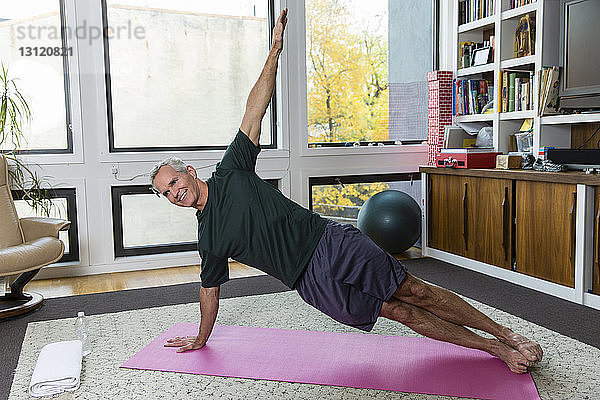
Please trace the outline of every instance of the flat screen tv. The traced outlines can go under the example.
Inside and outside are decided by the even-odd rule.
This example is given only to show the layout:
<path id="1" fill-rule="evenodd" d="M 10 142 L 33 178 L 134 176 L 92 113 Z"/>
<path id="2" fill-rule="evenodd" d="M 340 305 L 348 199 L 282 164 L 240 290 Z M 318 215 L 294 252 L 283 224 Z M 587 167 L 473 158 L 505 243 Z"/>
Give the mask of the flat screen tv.
<path id="1" fill-rule="evenodd" d="M 589 110 L 600 109 L 600 0 L 561 0 L 561 76 L 560 109 L 572 109 Z"/>

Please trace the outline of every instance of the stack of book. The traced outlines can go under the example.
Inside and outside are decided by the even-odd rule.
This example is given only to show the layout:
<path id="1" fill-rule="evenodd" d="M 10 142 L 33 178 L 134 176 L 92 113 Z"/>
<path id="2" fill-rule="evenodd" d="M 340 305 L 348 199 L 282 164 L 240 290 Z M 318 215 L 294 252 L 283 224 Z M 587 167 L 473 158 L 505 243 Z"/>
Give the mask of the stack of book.
<path id="1" fill-rule="evenodd" d="M 453 115 L 463 115 L 478 114 L 482 113 L 484 107 L 493 97 L 494 90 L 492 82 L 485 80 L 477 80 L 473 79 L 461 80 L 457 79 L 453 81 Z"/>
<path id="2" fill-rule="evenodd" d="M 532 71 L 514 70 L 500 70 L 500 78 L 501 90 L 499 90 L 498 112 L 509 112 L 530 110 L 533 109 L 533 89 L 534 75 Z"/>
<path id="3" fill-rule="evenodd" d="M 516 8 L 519 7 L 536 2 L 536 0 L 510 0 L 510 9 Z"/>
<path id="4" fill-rule="evenodd" d="M 494 9 L 496 0 L 459 0 L 458 6 L 459 8 L 459 25 L 467 23 L 483 18 L 488 17 L 494 14 Z"/>
<path id="5" fill-rule="evenodd" d="M 538 73 L 538 83 L 539 81 L 538 92 L 539 99 L 538 108 L 538 115 L 541 116 L 549 114 L 556 114 L 558 111 L 559 83 L 560 85 L 559 76 L 559 68 L 555 66 L 553 67 L 543 67 Z"/>

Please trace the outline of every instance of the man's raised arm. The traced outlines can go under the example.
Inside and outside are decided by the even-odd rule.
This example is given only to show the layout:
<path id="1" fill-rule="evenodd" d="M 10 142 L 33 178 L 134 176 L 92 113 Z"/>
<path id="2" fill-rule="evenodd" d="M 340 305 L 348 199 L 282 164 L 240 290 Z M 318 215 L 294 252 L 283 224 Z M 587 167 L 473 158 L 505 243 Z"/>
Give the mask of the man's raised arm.
<path id="1" fill-rule="evenodd" d="M 279 56 L 283 48 L 283 36 L 287 20 L 287 7 L 281 13 L 273 29 L 272 36 L 272 45 L 265 64 L 261 73 L 250 93 L 247 100 L 245 113 L 241 123 L 240 130 L 249 137 L 254 144 L 258 147 L 261 131 L 261 123 L 272 96 L 275 84 Z"/>

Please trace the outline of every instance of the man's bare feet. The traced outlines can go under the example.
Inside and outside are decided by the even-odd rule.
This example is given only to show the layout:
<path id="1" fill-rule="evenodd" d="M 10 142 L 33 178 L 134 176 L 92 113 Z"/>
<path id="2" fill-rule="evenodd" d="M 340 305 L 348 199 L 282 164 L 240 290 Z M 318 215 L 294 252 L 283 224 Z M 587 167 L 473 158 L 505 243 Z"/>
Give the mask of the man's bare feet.
<path id="1" fill-rule="evenodd" d="M 528 368 L 531 364 L 518 350 L 514 349 L 507 345 L 499 341 L 495 341 L 496 343 L 495 349 L 490 353 L 495 356 L 501 359 L 509 368 L 512 372 L 520 374 L 526 373 Z"/>
<path id="2" fill-rule="evenodd" d="M 515 333 L 505 326 L 502 331 L 503 338 L 499 338 L 499 340 L 509 346 L 518 351 L 528 360 L 532 362 L 536 362 L 541 361 L 543 356 L 543 352 L 540 345 L 519 334 Z"/>

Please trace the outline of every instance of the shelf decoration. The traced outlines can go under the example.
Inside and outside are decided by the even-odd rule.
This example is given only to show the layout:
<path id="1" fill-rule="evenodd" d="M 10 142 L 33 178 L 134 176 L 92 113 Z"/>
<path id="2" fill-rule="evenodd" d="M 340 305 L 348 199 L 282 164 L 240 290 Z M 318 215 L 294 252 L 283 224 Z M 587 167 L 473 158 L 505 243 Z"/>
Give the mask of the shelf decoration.
<path id="1" fill-rule="evenodd" d="M 514 54 L 515 58 L 533 55 L 535 51 L 535 16 L 527 14 L 521 18 L 515 34 L 515 43 Z"/>
<path id="2" fill-rule="evenodd" d="M 428 91 L 428 134 L 427 138 L 428 150 L 428 165 L 435 165 L 436 161 L 436 156 L 440 151 L 443 146 L 445 127 L 452 124 L 452 81 L 453 75 L 451 71 L 433 71 L 427 73 Z"/>

